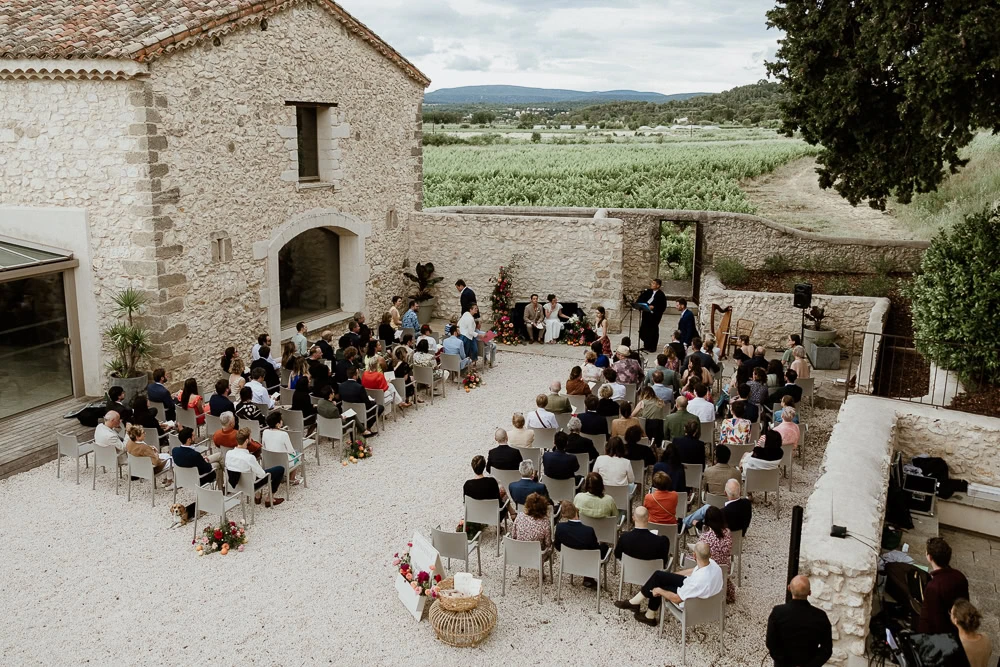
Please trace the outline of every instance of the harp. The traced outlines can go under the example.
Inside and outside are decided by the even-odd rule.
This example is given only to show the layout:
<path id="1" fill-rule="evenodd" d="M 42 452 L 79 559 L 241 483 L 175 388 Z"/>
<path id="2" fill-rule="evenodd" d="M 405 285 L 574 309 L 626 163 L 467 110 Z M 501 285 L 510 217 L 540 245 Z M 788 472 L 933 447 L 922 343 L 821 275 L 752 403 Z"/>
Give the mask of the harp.
<path id="1" fill-rule="evenodd" d="M 720 350 L 720 359 L 728 358 L 728 348 L 730 343 L 729 332 L 732 315 L 732 306 L 723 308 L 717 304 L 713 303 L 711 307 L 710 320 L 710 329 L 713 333 Z M 716 325 L 716 312 L 722 313 L 717 327 Z"/>

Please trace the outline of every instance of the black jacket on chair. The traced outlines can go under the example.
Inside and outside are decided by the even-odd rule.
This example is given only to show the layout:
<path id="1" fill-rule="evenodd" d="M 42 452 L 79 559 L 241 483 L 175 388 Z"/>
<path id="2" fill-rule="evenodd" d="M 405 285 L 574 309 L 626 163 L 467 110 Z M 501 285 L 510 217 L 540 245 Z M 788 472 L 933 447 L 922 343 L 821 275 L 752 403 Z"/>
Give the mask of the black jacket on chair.
<path id="1" fill-rule="evenodd" d="M 508 445 L 504 444 L 491 449 L 488 454 L 486 470 L 489 473 L 494 467 L 500 470 L 517 471 L 522 460 L 522 456 L 520 451 Z"/>
<path id="2" fill-rule="evenodd" d="M 577 415 L 581 422 L 581 433 L 585 435 L 598 435 L 602 434 L 610 438 L 610 433 L 606 417 L 595 411 L 587 411 Z"/>
<path id="3" fill-rule="evenodd" d="M 543 456 L 542 461 L 545 476 L 550 478 L 559 480 L 564 479 L 573 479 L 575 474 L 579 469 L 579 461 L 575 455 L 555 450 L 546 452 Z"/>
<path id="4" fill-rule="evenodd" d="M 663 559 L 664 567 L 669 556 L 670 546 L 669 538 L 663 535 L 655 535 L 647 528 L 634 528 L 633 530 L 622 533 L 619 537 L 615 550 L 615 557 L 620 559 L 624 554 L 637 559 L 646 560 Z"/>

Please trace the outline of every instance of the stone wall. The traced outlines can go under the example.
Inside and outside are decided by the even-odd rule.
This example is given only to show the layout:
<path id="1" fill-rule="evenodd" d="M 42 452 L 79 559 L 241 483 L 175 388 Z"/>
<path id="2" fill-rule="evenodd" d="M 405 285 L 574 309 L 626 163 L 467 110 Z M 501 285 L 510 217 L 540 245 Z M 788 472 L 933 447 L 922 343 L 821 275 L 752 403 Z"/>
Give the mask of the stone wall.
<path id="1" fill-rule="evenodd" d="M 439 316 L 458 315 L 460 308 L 454 281 L 461 277 L 476 292 L 481 308 L 489 316 L 490 279 L 495 277 L 500 267 L 516 259 L 517 265 L 514 288 L 514 299 L 525 302 L 532 293 L 539 293 L 542 299 L 549 293 L 554 293 L 562 302 L 577 302 L 591 313 L 598 306 L 605 306 L 610 320 L 617 322 L 623 275 L 622 269 L 623 224 L 621 220 L 584 218 L 424 212 L 413 216 L 410 255 L 414 261 L 433 262 L 437 274 L 445 279 L 438 286 L 436 311 Z"/>
<path id="2" fill-rule="evenodd" d="M 997 455 L 1000 450 L 1000 419 L 986 417 L 925 406 L 904 404 L 900 410 L 906 410 L 906 419 L 900 419 L 896 435 L 895 448 L 903 454 L 906 461 L 921 453 L 944 459 L 948 464 L 950 477 L 988 485 L 996 485 L 1000 479 L 1000 459 Z"/>
<path id="3" fill-rule="evenodd" d="M 843 539 L 830 536 L 831 524 L 846 526 L 849 532 L 866 541 L 880 542 L 886 499 L 893 442 L 895 438 L 897 401 L 854 395 L 843 403 L 826 449 L 821 474 L 805 508 L 800 551 L 799 572 L 809 577 L 812 591 L 810 601 L 826 611 L 833 627 L 833 655 L 829 663 L 841 665 L 863 657 L 877 570 L 877 555 L 870 547 L 855 539 Z"/>

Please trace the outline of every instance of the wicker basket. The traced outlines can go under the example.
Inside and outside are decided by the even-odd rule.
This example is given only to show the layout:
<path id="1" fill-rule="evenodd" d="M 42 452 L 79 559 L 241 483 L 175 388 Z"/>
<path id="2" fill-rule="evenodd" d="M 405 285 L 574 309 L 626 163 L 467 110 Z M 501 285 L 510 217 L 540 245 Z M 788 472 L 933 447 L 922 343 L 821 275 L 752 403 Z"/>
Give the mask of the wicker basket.
<path id="1" fill-rule="evenodd" d="M 429 619 L 438 639 L 454 647 L 475 647 L 488 638 L 495 628 L 497 620 L 497 610 L 495 604 L 487 596 L 482 596 L 481 602 L 476 608 L 463 612 L 453 612 L 442 608 L 439 597 L 432 605 L 429 614 Z"/>
<path id="2" fill-rule="evenodd" d="M 482 596 L 482 591 L 478 596 L 472 597 L 463 595 L 455 594 L 451 596 L 447 595 L 448 591 L 454 593 L 454 578 L 447 578 L 438 583 L 439 595 L 437 599 L 442 608 L 448 611 L 455 612 L 462 612 L 469 611 L 476 608 L 480 603 Z"/>

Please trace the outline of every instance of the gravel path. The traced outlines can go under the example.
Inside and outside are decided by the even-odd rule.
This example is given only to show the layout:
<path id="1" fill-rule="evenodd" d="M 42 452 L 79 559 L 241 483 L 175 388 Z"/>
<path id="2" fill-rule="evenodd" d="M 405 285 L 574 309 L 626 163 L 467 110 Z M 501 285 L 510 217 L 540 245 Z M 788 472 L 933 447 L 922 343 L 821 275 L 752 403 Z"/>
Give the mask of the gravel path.
<path id="1" fill-rule="evenodd" d="M 189 664 L 213 659 L 258 664 L 495 664 L 507 660 L 553 664 L 593 664 L 605 656 L 628 665 L 680 664 L 679 628 L 672 623 L 663 639 L 612 606 L 609 593 L 598 616 L 593 592 L 564 580 L 562 603 L 554 600 L 554 588 L 546 580 L 544 604 L 538 604 L 536 576 L 509 582 L 506 598 L 500 598 L 500 566 L 492 533 L 486 536 L 483 551 L 484 586 L 499 608 L 499 621 L 494 635 L 479 648 L 461 651 L 437 642 L 428 623 L 415 624 L 395 597 L 390 560 L 413 532 L 454 525 L 462 514 L 461 483 L 470 476 L 470 458 L 489 449 L 495 427 L 508 424 L 512 411 L 531 407 L 532 396 L 554 378 L 566 378 L 569 361 L 526 354 L 507 354 L 485 378 L 487 386 L 470 392 L 450 390 L 447 398 L 413 411 L 373 440 L 374 459 L 344 468 L 328 444 L 321 452 L 321 468 L 311 459 L 310 488 L 295 487 L 291 502 L 258 513 L 245 553 L 195 557 L 189 528 L 169 530 L 169 493 L 159 492 L 156 509 L 149 508 L 148 488 L 141 485 L 130 503 L 114 495 L 112 473 L 97 477 L 97 490 L 91 492 L 89 470 L 79 487 L 69 478 L 55 479 L 55 462 L 0 482 L 0 525 L 4 526 L 0 578 L 7 614 L 0 650 L 6 664 L 94 663 Z M 812 420 L 806 469 L 795 467 L 793 493 L 782 493 L 781 521 L 759 499 L 747 544 L 742 589 L 728 611 L 725 655 L 697 629 L 689 640 L 688 663 L 694 665 L 760 665 L 765 656 L 764 625 L 771 606 L 782 601 L 791 505 L 806 502 L 835 413 L 818 410 Z"/>

